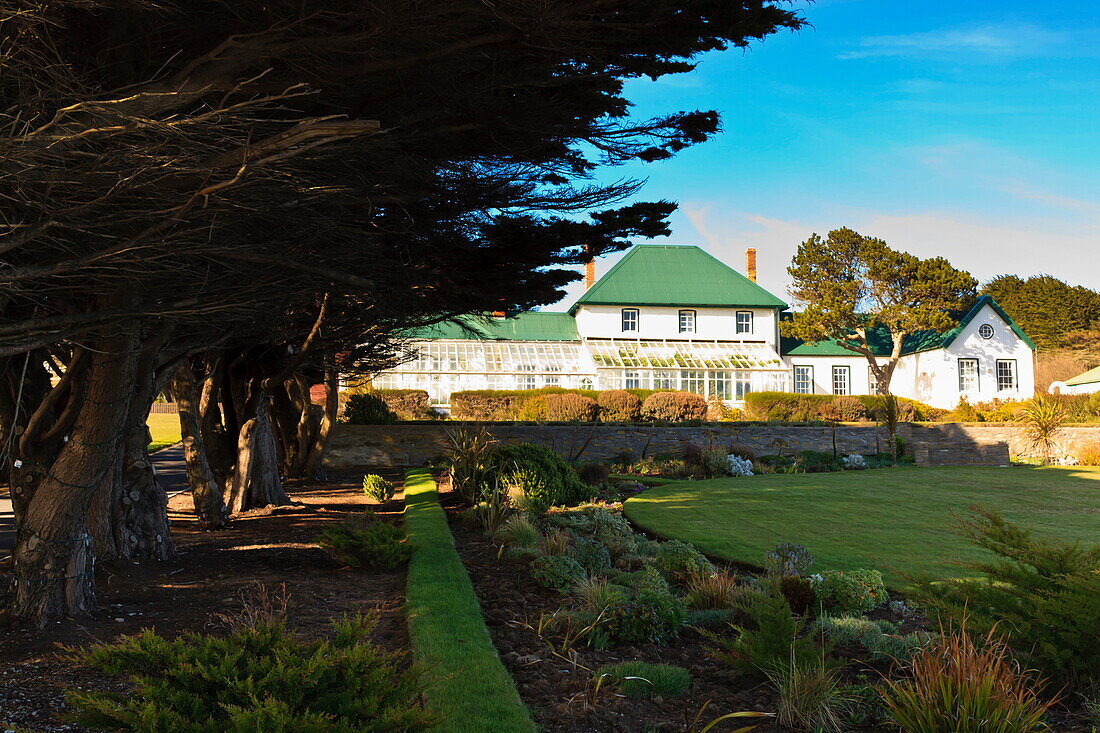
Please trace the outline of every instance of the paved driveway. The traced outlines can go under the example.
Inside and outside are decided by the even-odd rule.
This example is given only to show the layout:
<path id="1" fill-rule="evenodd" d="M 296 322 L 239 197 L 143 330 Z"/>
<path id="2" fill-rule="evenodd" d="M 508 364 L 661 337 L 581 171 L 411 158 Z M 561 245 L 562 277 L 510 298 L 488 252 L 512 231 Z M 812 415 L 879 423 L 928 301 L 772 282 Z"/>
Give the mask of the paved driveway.
<path id="1" fill-rule="evenodd" d="M 182 446 L 176 445 L 153 454 L 150 458 L 156 468 L 158 480 L 170 496 L 188 489 Z M 14 516 L 10 499 L 0 497 L 0 560 L 9 554 L 15 538 Z"/>

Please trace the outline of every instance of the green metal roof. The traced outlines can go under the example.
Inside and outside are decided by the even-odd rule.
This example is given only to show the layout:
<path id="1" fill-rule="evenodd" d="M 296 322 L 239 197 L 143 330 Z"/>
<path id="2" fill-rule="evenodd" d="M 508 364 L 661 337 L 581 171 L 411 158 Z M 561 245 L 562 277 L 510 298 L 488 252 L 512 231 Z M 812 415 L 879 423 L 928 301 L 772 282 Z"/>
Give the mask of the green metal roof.
<path id="1" fill-rule="evenodd" d="M 1034 350 L 1036 346 L 1027 335 L 991 296 L 983 295 L 978 298 L 970 309 L 964 314 L 958 315 L 959 321 L 955 327 L 946 332 L 926 330 L 907 335 L 903 342 L 902 355 L 949 347 L 964 329 L 986 305 L 991 306 L 1019 337 Z M 781 340 L 781 351 L 782 355 L 805 356 L 851 356 L 859 354 L 841 346 L 836 340 L 828 340 L 814 343 L 806 343 L 801 340 L 783 336 Z M 892 336 L 886 327 L 878 327 L 868 332 L 868 343 L 875 356 L 889 356 L 892 351 Z"/>
<path id="2" fill-rule="evenodd" d="M 506 317 L 484 316 L 468 316 L 416 330 L 410 335 L 417 339 L 469 340 L 561 341 L 579 341 L 575 320 L 569 313 L 530 311 L 513 314 Z"/>
<path id="3" fill-rule="evenodd" d="M 1100 383 L 1100 365 L 1083 373 L 1064 381 L 1067 386 L 1074 386 L 1097 383 Z"/>
<path id="4" fill-rule="evenodd" d="M 697 246 L 677 245 L 636 245 L 571 306 L 570 313 L 574 313 L 582 305 L 617 305 L 707 307 L 749 307 L 783 309 L 788 305 L 769 292 Z"/>

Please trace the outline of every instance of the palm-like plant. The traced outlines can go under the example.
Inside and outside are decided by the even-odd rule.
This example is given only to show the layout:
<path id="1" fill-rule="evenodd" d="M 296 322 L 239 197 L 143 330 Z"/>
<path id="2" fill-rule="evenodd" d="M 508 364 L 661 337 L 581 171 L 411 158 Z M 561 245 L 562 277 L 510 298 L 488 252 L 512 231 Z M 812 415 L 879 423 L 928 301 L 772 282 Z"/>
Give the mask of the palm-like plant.
<path id="1" fill-rule="evenodd" d="M 901 418 L 900 404 L 897 397 L 892 394 L 887 394 L 880 397 L 879 404 L 875 412 L 878 419 L 879 424 L 887 430 L 890 440 L 890 445 L 892 460 L 892 464 L 896 465 L 898 461 L 898 452 L 897 431 Z"/>
<path id="2" fill-rule="evenodd" d="M 463 501 L 471 506 L 476 505 L 482 500 L 487 481 L 492 471 L 492 451 L 495 441 L 484 427 L 469 428 L 463 427 L 448 432 L 448 448 L 446 457 L 449 464 L 449 474 L 451 489 L 459 494 Z"/>
<path id="3" fill-rule="evenodd" d="M 1033 449 L 1038 451 L 1044 465 L 1050 462 L 1051 455 L 1057 445 L 1057 438 L 1069 416 L 1061 399 L 1053 395 L 1039 394 L 1027 402 L 1019 419 L 1024 434 Z"/>

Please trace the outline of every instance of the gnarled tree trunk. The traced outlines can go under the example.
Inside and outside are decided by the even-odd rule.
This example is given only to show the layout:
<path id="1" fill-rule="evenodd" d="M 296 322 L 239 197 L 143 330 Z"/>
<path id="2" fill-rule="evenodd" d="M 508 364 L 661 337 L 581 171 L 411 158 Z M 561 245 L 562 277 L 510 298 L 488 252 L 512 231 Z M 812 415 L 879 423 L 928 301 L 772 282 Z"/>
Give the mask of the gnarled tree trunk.
<path id="1" fill-rule="evenodd" d="M 14 561 L 15 593 L 10 611 L 16 619 L 41 625 L 54 616 L 83 614 L 95 606 L 92 546 L 86 523 L 87 511 L 95 493 L 106 479 L 121 447 L 133 391 L 137 340 L 133 333 L 100 340 L 90 358 L 86 376 L 87 386 L 70 434 L 54 460 L 47 465 L 22 514 L 13 557 Z"/>
<path id="2" fill-rule="evenodd" d="M 262 390 L 256 390 L 249 401 L 255 414 L 242 425 L 239 438 L 237 460 L 230 491 L 229 510 L 234 513 L 271 505 L 286 505 L 291 503 L 285 492 L 279 472 L 279 457 L 272 423 L 269 394 Z"/>
<path id="3" fill-rule="evenodd" d="M 222 484 L 218 480 L 211 467 L 207 456 L 198 409 L 199 396 L 194 371 L 190 364 L 185 363 L 179 368 L 172 382 L 172 391 L 178 407 L 185 464 L 198 524 L 201 529 L 212 530 L 225 528 L 228 523 L 228 512 L 223 500 Z"/>

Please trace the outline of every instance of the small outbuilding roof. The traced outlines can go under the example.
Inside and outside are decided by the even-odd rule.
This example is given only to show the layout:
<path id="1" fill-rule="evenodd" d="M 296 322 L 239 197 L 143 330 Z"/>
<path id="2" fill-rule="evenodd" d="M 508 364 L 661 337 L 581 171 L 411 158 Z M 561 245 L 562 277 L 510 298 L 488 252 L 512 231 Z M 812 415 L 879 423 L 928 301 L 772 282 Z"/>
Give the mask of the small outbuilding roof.
<path id="1" fill-rule="evenodd" d="M 1100 365 L 1083 373 L 1064 381 L 1067 386 L 1077 386 L 1089 384 L 1100 383 Z"/>
<path id="2" fill-rule="evenodd" d="M 579 341 L 575 318 L 567 313 L 556 312 L 528 311 L 502 317 L 494 316 L 467 316 L 416 330 L 409 335 L 416 339 L 540 341 Z"/>
<path id="3" fill-rule="evenodd" d="M 698 247 L 691 245 L 636 245 L 573 304 L 569 312 L 574 314 L 581 305 L 619 305 L 693 307 L 734 307 L 784 309 L 787 304 L 759 285 Z"/>

